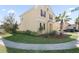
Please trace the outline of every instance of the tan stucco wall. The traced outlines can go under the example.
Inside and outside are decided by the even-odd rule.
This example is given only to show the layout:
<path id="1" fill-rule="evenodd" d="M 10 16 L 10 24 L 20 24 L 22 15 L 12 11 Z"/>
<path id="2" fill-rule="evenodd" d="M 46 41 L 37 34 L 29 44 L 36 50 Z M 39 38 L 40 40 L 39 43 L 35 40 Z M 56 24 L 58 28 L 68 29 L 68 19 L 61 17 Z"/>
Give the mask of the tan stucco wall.
<path id="1" fill-rule="evenodd" d="M 57 30 L 56 31 L 60 30 L 60 23 L 58 22 L 54 22 L 53 25 L 53 30 Z"/>
<path id="2" fill-rule="evenodd" d="M 39 7 L 35 7 L 29 11 L 20 16 L 22 19 L 21 20 L 21 24 L 19 25 L 19 29 L 20 31 L 24 31 L 29 30 L 37 32 L 40 25 L 39 26 L 40 23 L 44 24 L 45 22 L 45 30 L 42 32 L 45 33 L 47 32 L 49 27 L 48 26 L 49 14 L 51 14 L 53 18 L 54 19 L 55 19 L 55 15 L 53 15 L 53 13 L 49 10 L 51 9 L 48 10 L 46 9 L 50 7 L 46 6 L 41 7 L 43 6 L 37 6 Z M 40 12 L 41 9 L 45 11 L 46 11 L 46 17 L 41 17 Z M 52 21 L 53 21 L 53 20 L 52 19 Z"/>
<path id="3" fill-rule="evenodd" d="M 53 30 L 58 31 L 60 30 L 60 22 L 54 22 L 53 25 Z M 66 22 L 64 22 L 63 25 L 63 30 L 67 29 L 67 28 L 69 24 Z"/>

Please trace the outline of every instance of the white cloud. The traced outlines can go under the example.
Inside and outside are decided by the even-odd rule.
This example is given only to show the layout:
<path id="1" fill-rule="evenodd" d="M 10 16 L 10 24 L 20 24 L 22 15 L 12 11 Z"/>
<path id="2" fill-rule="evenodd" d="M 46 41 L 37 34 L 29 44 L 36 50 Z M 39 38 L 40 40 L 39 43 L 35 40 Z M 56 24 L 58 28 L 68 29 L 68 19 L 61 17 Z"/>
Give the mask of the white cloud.
<path id="1" fill-rule="evenodd" d="M 8 13 L 17 13 L 15 11 L 11 9 L 12 10 L 8 10 Z"/>
<path id="2" fill-rule="evenodd" d="M 2 9 L 2 11 L 6 11 L 6 9 Z"/>

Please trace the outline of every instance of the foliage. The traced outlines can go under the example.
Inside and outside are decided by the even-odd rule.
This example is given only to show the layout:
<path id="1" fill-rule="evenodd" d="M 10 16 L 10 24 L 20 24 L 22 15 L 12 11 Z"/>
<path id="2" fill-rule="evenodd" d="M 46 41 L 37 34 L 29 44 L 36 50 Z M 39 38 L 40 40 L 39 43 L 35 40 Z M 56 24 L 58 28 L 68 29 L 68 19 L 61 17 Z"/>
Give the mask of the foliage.
<path id="1" fill-rule="evenodd" d="M 33 36 L 37 36 L 38 35 L 37 32 L 33 32 L 29 30 L 25 31 L 17 31 L 16 34 L 21 34 Z"/>
<path id="2" fill-rule="evenodd" d="M 39 29 L 40 33 L 41 32 L 45 29 L 44 28 L 42 25 Z"/>
<path id="3" fill-rule="evenodd" d="M 60 21 L 61 22 L 60 25 L 60 34 L 63 34 L 63 26 L 64 22 L 68 21 L 72 18 L 68 18 L 70 17 L 66 14 L 66 12 L 65 10 L 62 14 L 58 14 L 60 15 L 56 17 L 56 21 Z"/>
<path id="4" fill-rule="evenodd" d="M 33 36 L 37 36 L 37 33 L 35 32 L 33 32 L 29 30 L 28 29 L 25 33 L 25 34 Z"/>
<path id="5" fill-rule="evenodd" d="M 11 29 L 13 28 L 10 27 L 12 26 L 7 23 L 4 23 L 3 27 L 5 31 L 11 33 Z"/>
<path id="6" fill-rule="evenodd" d="M 12 32 L 12 33 L 16 33 L 16 32 L 18 28 L 18 26 L 17 22 L 13 25 Z"/>
<path id="7" fill-rule="evenodd" d="M 16 24 L 15 22 L 15 18 L 14 13 L 10 13 L 5 17 L 4 18 L 4 23 L 3 21 L 4 25 L 3 26 L 6 32 L 13 33 L 15 33 L 18 26 L 16 21 Z"/>
<path id="8" fill-rule="evenodd" d="M 29 31 L 28 29 L 25 33 L 25 34 L 30 35 L 31 33 L 30 29 Z"/>
<path id="9" fill-rule="evenodd" d="M 48 34 L 51 35 L 56 35 L 57 33 L 57 31 L 53 30 L 55 31 L 53 31 L 50 33 Z"/>

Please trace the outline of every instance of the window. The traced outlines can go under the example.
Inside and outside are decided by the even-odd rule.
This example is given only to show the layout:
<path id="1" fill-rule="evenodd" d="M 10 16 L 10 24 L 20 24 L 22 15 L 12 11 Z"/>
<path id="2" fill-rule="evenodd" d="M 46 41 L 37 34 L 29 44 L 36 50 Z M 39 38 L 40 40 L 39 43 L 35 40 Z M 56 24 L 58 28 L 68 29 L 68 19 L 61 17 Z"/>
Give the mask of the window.
<path id="1" fill-rule="evenodd" d="M 40 27 L 41 29 L 42 25 L 40 22 Z"/>
<path id="2" fill-rule="evenodd" d="M 43 29 L 41 22 L 40 24 L 39 31 L 42 31 Z"/>
<path id="3" fill-rule="evenodd" d="M 43 24 L 44 28 L 45 31 L 45 24 Z"/>
<path id="4" fill-rule="evenodd" d="M 46 17 L 46 12 L 41 9 L 41 16 Z"/>
<path id="5" fill-rule="evenodd" d="M 41 8 L 41 16 L 43 16 L 43 12 Z"/>

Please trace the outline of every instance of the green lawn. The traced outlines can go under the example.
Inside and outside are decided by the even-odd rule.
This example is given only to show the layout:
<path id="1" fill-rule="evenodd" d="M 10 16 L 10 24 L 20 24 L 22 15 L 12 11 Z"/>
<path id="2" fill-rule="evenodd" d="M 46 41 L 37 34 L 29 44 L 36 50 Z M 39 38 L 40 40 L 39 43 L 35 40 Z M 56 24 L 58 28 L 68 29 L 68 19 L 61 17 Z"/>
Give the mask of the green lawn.
<path id="1" fill-rule="evenodd" d="M 0 46 L 0 53 L 4 53 L 7 52 L 7 48 L 1 45 Z"/>
<path id="2" fill-rule="evenodd" d="M 51 38 L 39 37 L 32 36 L 23 34 L 14 34 L 14 35 L 9 37 L 5 37 L 5 39 L 17 42 L 26 43 L 30 43 L 39 44 L 43 44 L 50 43 L 48 44 L 54 43 L 52 44 L 57 43 L 62 43 L 72 41 L 76 39 L 78 37 L 76 35 L 72 35 L 72 34 L 69 35 L 64 38 L 60 39 L 56 38 Z"/>
<path id="3" fill-rule="evenodd" d="M 9 33 L 3 33 L 5 34 L 0 34 L 0 36 L 4 37 L 8 37 L 13 35 Z"/>
<path id="4" fill-rule="evenodd" d="M 45 50 L 47 51 L 41 50 L 23 50 L 11 48 L 7 48 L 7 52 L 10 53 L 79 53 L 79 48 L 70 49 L 66 50 Z"/>

